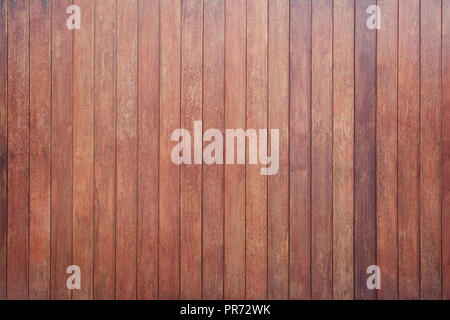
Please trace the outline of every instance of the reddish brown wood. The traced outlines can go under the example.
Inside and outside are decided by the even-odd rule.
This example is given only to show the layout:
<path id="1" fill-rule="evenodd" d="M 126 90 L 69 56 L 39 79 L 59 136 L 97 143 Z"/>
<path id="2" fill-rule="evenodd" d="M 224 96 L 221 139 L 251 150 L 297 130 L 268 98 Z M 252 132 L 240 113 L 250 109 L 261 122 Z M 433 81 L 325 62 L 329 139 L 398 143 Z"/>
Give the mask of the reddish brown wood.
<path id="1" fill-rule="evenodd" d="M 115 209 L 116 148 L 116 38 L 116 0 L 95 0 L 95 51 L 94 55 L 95 81 L 94 122 L 94 233 L 94 245 L 93 249 L 94 259 L 94 299 L 115 299 L 115 275 L 116 265 L 115 250 L 116 246 Z"/>
<path id="2" fill-rule="evenodd" d="M 224 170 L 223 165 L 213 165 L 203 164 L 203 171 L 203 259 L 202 299 L 223 299 L 223 278 L 224 244 L 223 240 L 224 220 Z M 225 20 L 224 1 L 220 0 L 204 0 L 204 49 L 203 106 L 203 133 L 212 128 L 224 131 L 224 48 Z M 210 143 L 205 142 L 203 148 Z"/>
<path id="3" fill-rule="evenodd" d="M 158 203 L 159 191 L 159 81 L 160 77 L 159 14 L 160 0 L 155 0 L 149 1 L 139 1 L 139 36 L 138 41 L 139 47 L 138 70 L 139 74 L 138 85 L 138 254 L 137 299 L 158 299 L 158 227 L 159 207 Z"/>
<path id="4" fill-rule="evenodd" d="M 278 146 L 279 168 L 277 173 L 268 177 L 268 280 L 268 299 L 287 299 L 289 294 L 289 263 L 288 259 L 289 245 L 289 126 L 289 2 L 282 0 L 269 1 L 268 70 L 268 130 L 278 130 L 279 136 Z M 270 152 L 273 141 L 269 139 L 268 155 L 272 156 Z M 267 136 L 271 137 L 270 131 Z"/>
<path id="5" fill-rule="evenodd" d="M 399 29 L 398 50 L 398 233 L 399 299 L 418 299 L 420 295 L 419 272 L 419 83 L 419 37 L 420 23 L 419 0 L 413 1 L 399 1 L 399 18 L 398 25 Z"/>
<path id="6" fill-rule="evenodd" d="M 335 1 L 333 9 L 334 24 L 333 29 L 333 299 L 353 299 L 354 295 L 354 208 L 354 0 L 346 0 L 344 1 Z"/>
<path id="7" fill-rule="evenodd" d="M 370 16 L 365 12 L 369 6 L 377 4 L 375 0 L 361 0 L 355 2 L 355 201 L 355 240 L 355 299 L 376 299 L 376 291 L 367 289 L 367 268 L 372 265 L 376 265 L 376 154 L 375 143 L 376 139 L 375 126 L 376 100 L 376 29 L 367 29 L 366 19 Z"/>
<path id="8" fill-rule="evenodd" d="M 246 170 L 246 299 L 267 299 L 267 181 L 267 176 L 260 175 L 260 165 L 251 164 L 247 161 Z M 268 2 L 263 0 L 247 0 L 247 103 L 246 112 L 247 118 L 246 127 L 258 130 L 267 128 L 268 124 L 267 111 L 267 88 L 268 12 Z M 247 151 L 247 160 L 250 158 Z"/>
<path id="9" fill-rule="evenodd" d="M 7 297 L 7 215 L 7 205 L 8 163 L 7 116 L 8 118 L 7 109 L 7 81 L 8 51 L 7 46 L 8 42 L 7 35 L 7 0 L 0 0 L 0 81 L 1 85 L 0 90 L 0 300 L 5 300 Z"/>
<path id="10" fill-rule="evenodd" d="M 137 57 L 137 32 L 138 4 L 137 0 L 121 0 L 117 4 L 117 116 L 116 157 L 116 299 L 136 299 L 137 261 Z"/>
<path id="11" fill-rule="evenodd" d="M 29 223 L 30 227 L 29 234 L 29 299 L 50 299 L 50 219 L 51 171 L 51 59 L 51 4 L 47 1 L 30 1 L 30 116 L 30 217 Z"/>
<path id="12" fill-rule="evenodd" d="M 225 253 L 224 260 L 224 299 L 245 299 L 245 228 L 246 224 L 245 217 L 245 165 L 234 164 L 225 166 L 224 209 L 224 249 Z M 246 108 L 246 0 L 238 0 L 225 7 L 225 124 L 225 128 L 233 129 L 246 128 Z"/>
<path id="13" fill-rule="evenodd" d="M 420 60 L 420 190 L 420 251 L 421 299 L 441 299 L 441 293 L 441 179 L 441 98 L 441 0 L 429 0 L 425 6 L 422 2 L 420 16 L 421 21 Z"/>
<path id="14" fill-rule="evenodd" d="M 181 240 L 180 244 L 181 282 L 181 299 L 201 299 L 202 285 L 202 166 L 197 164 L 184 164 L 181 168 Z M 182 1 L 182 47 L 181 86 L 181 127 L 194 134 L 194 121 L 202 121 L 202 108 L 203 34 L 203 1 L 195 0 Z M 191 150 L 191 154 L 194 155 L 195 145 Z M 202 151 L 201 145 L 198 152 Z"/>
<path id="15" fill-rule="evenodd" d="M 72 0 L 52 1 L 52 40 L 52 129 L 51 154 L 52 172 L 51 191 L 52 195 L 51 204 L 51 299 L 71 299 L 71 292 L 66 285 L 67 276 L 66 270 L 72 263 L 72 224 L 73 220 L 72 209 L 72 141 L 73 137 L 72 126 L 72 53 L 73 46 L 72 39 L 72 31 L 68 29 L 66 22 L 67 16 L 56 12 L 64 12 L 72 4 Z"/>
<path id="16" fill-rule="evenodd" d="M 450 0 L 443 0 L 442 3 L 442 165 L 442 244 L 442 298 L 447 300 L 450 299 L 450 89 L 450 4 Z"/>
<path id="17" fill-rule="evenodd" d="M 168 0 L 160 2 L 160 38 L 161 44 L 160 77 L 160 162 L 159 223 L 159 299 L 178 299 L 180 295 L 180 179 L 180 167 L 171 161 L 171 152 L 174 144 L 171 140 L 172 131 L 180 128 L 180 116 L 181 36 L 181 0 Z"/>
<path id="18" fill-rule="evenodd" d="M 378 0 L 377 4 L 382 13 L 382 28 L 377 31 L 377 113 L 376 117 L 377 173 L 377 205 L 377 264 L 382 271 L 381 288 L 377 293 L 378 299 L 396 299 L 398 295 L 398 261 L 397 242 L 398 238 L 397 231 L 397 67 L 398 1 L 384 0 Z"/>
<path id="19" fill-rule="evenodd" d="M 73 299 L 80 299 L 84 300 L 93 298 L 93 243 L 94 177 L 94 8 L 95 2 L 91 0 L 79 0 L 74 3 L 79 6 L 82 13 L 82 28 L 74 33 L 73 54 L 74 73 L 73 78 L 73 206 L 74 213 L 73 228 L 73 263 L 79 266 L 82 272 L 81 277 L 81 289 L 73 291 Z"/>
<path id="20" fill-rule="evenodd" d="M 8 13 L 8 206 L 7 229 L 7 299 L 28 299 L 28 250 L 29 194 L 29 72 L 29 62 L 28 58 L 29 52 L 29 1 L 17 1 L 9 4 Z"/>
<path id="21" fill-rule="evenodd" d="M 290 0 L 290 87 L 289 132 L 289 212 L 290 216 L 289 227 L 289 279 L 290 283 L 289 295 L 291 299 L 309 299 L 311 292 L 311 282 L 310 274 L 311 268 L 310 253 L 311 235 L 310 231 L 311 215 L 311 192 L 310 188 L 311 176 L 311 65 L 311 0 Z"/>
<path id="22" fill-rule="evenodd" d="M 311 277 L 312 285 L 311 298 L 316 299 L 332 299 L 332 235 L 333 225 L 332 180 L 333 150 L 332 141 L 333 133 L 332 60 L 332 24 L 326 21 L 332 21 L 333 7 L 332 1 L 326 0 L 312 1 L 312 56 L 311 135 L 312 139 L 311 160 L 312 165 L 311 194 L 311 208 L 312 212 L 311 221 Z"/>

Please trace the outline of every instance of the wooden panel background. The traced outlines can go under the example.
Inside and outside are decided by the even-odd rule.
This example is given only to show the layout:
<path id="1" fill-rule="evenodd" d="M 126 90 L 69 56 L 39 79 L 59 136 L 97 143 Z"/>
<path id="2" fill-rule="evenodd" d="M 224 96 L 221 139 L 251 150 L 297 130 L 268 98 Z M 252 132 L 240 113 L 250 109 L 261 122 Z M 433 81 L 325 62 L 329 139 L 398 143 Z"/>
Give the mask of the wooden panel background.
<path id="1" fill-rule="evenodd" d="M 450 0 L 48 0 L 0 0 L 0 299 L 450 299 Z M 209 129 L 280 129 L 278 174 L 263 177 L 257 164 L 173 164 L 171 134 L 177 128 L 205 131 Z M 66 268 L 74 264 L 81 268 L 81 290 L 68 290 Z M 369 290 L 366 285 L 368 265 L 381 267 L 381 290 Z M 66 8 L 73 4 L 81 8 L 81 29 L 68 30 Z M 367 28 L 368 7 L 377 4 L 381 11 L 381 29 Z M 200 140 L 192 154 L 200 153 L 209 144 Z M 202 127 L 196 128 L 193 121 L 202 121 Z"/>

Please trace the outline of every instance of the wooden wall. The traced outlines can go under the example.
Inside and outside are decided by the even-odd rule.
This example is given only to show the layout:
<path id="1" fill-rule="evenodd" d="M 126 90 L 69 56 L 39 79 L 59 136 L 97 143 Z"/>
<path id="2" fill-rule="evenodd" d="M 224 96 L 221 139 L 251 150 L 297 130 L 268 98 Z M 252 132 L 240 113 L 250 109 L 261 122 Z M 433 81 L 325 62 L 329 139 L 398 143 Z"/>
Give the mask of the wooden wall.
<path id="1" fill-rule="evenodd" d="M 0 0 L 0 299 L 412 299 L 450 299 L 450 0 L 57 0 Z M 192 134 L 195 120 L 203 121 L 203 129 L 279 128 L 279 173 L 263 177 L 259 165 L 175 165 L 171 160 L 173 130 L 186 127 Z M 70 264 L 81 267 L 81 290 L 68 290 L 66 269 Z M 73 3 L 81 8 L 81 29 L 68 30 L 66 9 Z M 381 290 L 369 290 L 366 285 L 368 265 L 381 267 Z M 367 28 L 369 5 L 378 5 L 381 11 L 381 30 Z"/>

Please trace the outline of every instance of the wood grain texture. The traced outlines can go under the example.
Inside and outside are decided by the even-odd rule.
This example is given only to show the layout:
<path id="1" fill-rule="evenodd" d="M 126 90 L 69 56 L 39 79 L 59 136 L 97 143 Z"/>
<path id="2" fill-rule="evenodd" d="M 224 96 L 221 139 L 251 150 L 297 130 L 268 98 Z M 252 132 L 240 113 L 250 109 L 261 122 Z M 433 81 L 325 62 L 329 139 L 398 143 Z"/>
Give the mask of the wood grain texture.
<path id="1" fill-rule="evenodd" d="M 51 299 L 71 299 L 71 292 L 66 285 L 66 270 L 72 263 L 72 230 L 73 224 L 72 173 L 72 141 L 73 137 L 72 122 L 72 91 L 73 87 L 72 80 L 72 56 L 73 52 L 72 33 L 66 25 L 66 15 L 56 14 L 52 16 L 52 129 L 51 154 L 52 172 L 51 191 L 52 195 L 51 204 Z M 52 12 L 64 12 L 72 4 L 72 0 L 52 1 Z"/>
<path id="2" fill-rule="evenodd" d="M 51 173 L 51 74 L 51 4 L 47 1 L 30 1 L 30 124 L 30 192 L 29 269 L 29 299 L 50 299 L 50 249 Z"/>
<path id="3" fill-rule="evenodd" d="M 450 181 L 450 58 L 450 0 L 163 0 L 0 0 L 0 299 L 435 299 L 450 299 Z M 182 128 L 191 135 L 191 163 L 175 164 L 171 154 L 178 143 L 175 130 Z M 81 290 L 68 290 L 66 269 L 72 264 L 81 267 Z M 252 139 L 227 138 L 227 130 L 255 130 L 258 149 L 250 151 Z M 381 267 L 381 290 L 367 289 L 368 266 Z M 72 30 L 67 26 L 70 5 L 80 6 L 81 28 Z M 264 176 L 265 156 L 274 157 L 278 151 L 279 169 L 274 175 Z M 373 12 L 367 9 L 375 4 L 381 9 L 381 29 L 369 28 Z M 239 141 L 245 143 L 245 161 L 238 161 Z M 279 149 L 271 150 L 276 144 L 270 130 L 279 130 Z M 263 129 L 269 129 L 267 146 Z M 213 151 L 212 142 L 222 148 Z M 202 120 L 202 128 L 193 124 Z"/>
<path id="4" fill-rule="evenodd" d="M 289 122 L 289 2 L 282 0 L 269 1 L 268 70 L 268 134 L 271 140 L 271 129 L 279 130 L 279 141 L 269 140 L 268 154 L 272 151 L 271 144 L 278 143 L 279 168 L 277 174 L 268 177 L 268 281 L 268 299 L 287 299 L 289 295 L 289 262 L 288 258 L 289 248 L 289 130 L 288 126 Z"/>
<path id="5" fill-rule="evenodd" d="M 8 197 L 7 193 L 8 177 L 8 145 L 7 132 L 8 124 L 7 103 L 8 99 L 7 94 L 7 79 L 8 55 L 7 20 L 7 0 L 1 0 L 0 3 L 0 84 L 1 82 L 0 91 L 0 300 L 5 300 L 7 297 L 7 213 L 7 207 Z"/>
<path id="6" fill-rule="evenodd" d="M 246 299 L 267 299 L 267 183 L 267 176 L 260 175 L 260 169 L 258 165 L 246 164 Z M 267 128 L 268 123 L 267 112 L 267 79 L 268 57 L 267 53 L 268 47 L 268 2 L 264 0 L 247 0 L 247 106 L 246 111 L 247 119 L 246 128 L 262 129 Z M 250 157 L 247 151 L 247 160 Z"/>
<path id="7" fill-rule="evenodd" d="M 160 35 L 160 22 L 159 18 L 160 0 L 143 1 L 139 0 L 139 25 L 138 90 L 138 254 L 137 299 L 158 299 L 158 252 L 159 182 L 159 115 L 160 47 L 159 43 Z"/>
<path id="8" fill-rule="evenodd" d="M 245 299 L 245 228 L 246 224 L 245 215 L 246 190 L 245 181 L 245 166 L 237 164 L 235 159 L 234 164 L 225 166 L 225 178 L 224 195 L 225 199 L 224 210 L 224 299 Z M 225 128 L 231 129 L 246 128 L 246 19 L 246 0 L 238 0 L 227 4 L 225 10 Z"/>
<path id="9" fill-rule="evenodd" d="M 82 28 L 73 34 L 73 112 L 73 264 L 79 266 L 81 271 L 81 289 L 73 291 L 73 299 L 85 300 L 93 298 L 93 248 L 94 190 L 94 79 L 94 10 L 95 2 L 90 0 L 80 0 L 73 3 L 79 6 L 83 16 Z"/>
<path id="10" fill-rule="evenodd" d="M 380 268 L 382 273 L 381 288 L 377 293 L 377 299 L 396 299 L 398 295 L 398 260 L 397 243 L 398 239 L 397 230 L 397 69 L 398 1 L 388 0 L 378 0 L 377 4 L 382 13 L 382 28 L 377 31 L 377 85 L 376 144 L 377 160 L 376 165 L 377 183 L 376 187 L 377 229 L 377 264 Z"/>
<path id="11" fill-rule="evenodd" d="M 420 75 L 421 79 L 420 94 L 420 249 L 421 299 L 441 299 L 441 188 L 441 97 L 441 0 L 429 0 L 425 6 L 422 2 L 420 16 L 421 21 L 420 60 Z"/>
<path id="12" fill-rule="evenodd" d="M 122 0 L 117 2 L 117 125 L 116 148 L 116 299 L 136 299 L 137 263 L 137 57 L 137 34 L 138 0 Z"/>
<path id="13" fill-rule="evenodd" d="M 95 0 L 95 59 L 94 63 L 95 73 L 94 140 L 94 251 L 94 299 L 112 299 L 116 297 L 115 287 L 116 239 L 115 217 L 116 183 L 116 91 L 117 78 L 116 73 L 116 12 L 116 0 Z"/>
<path id="14" fill-rule="evenodd" d="M 354 0 L 334 1 L 333 14 L 334 23 L 333 28 L 333 299 L 353 299 L 354 293 L 354 206 L 354 81 Z"/>
<path id="15" fill-rule="evenodd" d="M 181 37 L 181 0 L 160 1 L 160 44 L 161 48 L 160 67 L 160 160 L 159 223 L 159 299 L 176 299 L 180 297 L 180 189 L 180 167 L 174 164 L 171 159 L 172 144 L 171 139 L 172 132 L 180 127 L 180 115 Z"/>
<path id="16" fill-rule="evenodd" d="M 181 299 L 201 299 L 202 294 L 202 165 L 195 165 L 193 161 L 192 164 L 183 164 L 181 168 L 181 240 L 180 245 Z M 194 133 L 194 122 L 202 120 L 202 100 L 203 50 L 203 1 L 196 0 L 182 1 L 182 46 L 181 87 L 181 127 Z M 192 156 L 195 152 L 202 153 L 201 143 L 196 150 L 195 144 L 191 151 Z"/>
<path id="17" fill-rule="evenodd" d="M 419 74 L 419 55 L 420 9 L 419 0 L 413 1 L 399 1 L 399 18 L 398 25 L 399 29 L 398 50 L 398 235 L 399 299 L 418 299 L 420 295 L 419 270 L 419 87 L 420 83 Z"/>
<path id="18" fill-rule="evenodd" d="M 311 279 L 312 283 L 311 292 L 311 299 L 332 299 L 333 243 L 333 183 L 332 179 L 333 161 L 333 102 L 332 53 L 332 24 L 325 22 L 333 20 L 333 2 L 328 0 L 312 1 L 312 53 L 311 136 L 311 197 L 311 208 L 312 212 L 311 219 Z"/>
<path id="19" fill-rule="evenodd" d="M 450 300 L 450 89 L 450 0 L 443 0 L 442 3 L 442 165 L 442 244 L 442 299 Z"/>
<path id="20" fill-rule="evenodd" d="M 211 165 L 204 163 L 202 180 L 203 190 L 203 272 L 202 299 L 223 299 L 223 272 L 224 250 L 223 232 L 224 228 L 223 222 L 224 218 L 224 166 L 215 164 Z M 225 0 L 204 0 L 204 51 L 203 62 L 204 66 L 203 77 L 203 133 L 212 128 L 217 129 L 224 133 L 224 55 L 225 19 Z M 206 153 L 205 147 L 211 142 L 204 141 L 204 152 Z"/>
<path id="21" fill-rule="evenodd" d="M 29 192 L 29 1 L 19 1 L 9 2 L 8 11 L 8 197 L 7 238 L 7 299 L 28 299 L 28 260 Z"/>
<path id="22" fill-rule="evenodd" d="M 376 291 L 367 289 L 366 282 L 368 276 L 366 271 L 369 266 L 376 265 L 376 156 L 376 136 L 375 129 L 376 97 L 376 30 L 367 29 L 366 20 L 369 16 L 366 12 L 366 8 L 377 3 L 373 0 L 355 1 L 355 201 L 355 240 L 355 299 L 376 299 Z"/>
<path id="23" fill-rule="evenodd" d="M 290 195 L 289 202 L 289 276 L 290 282 L 289 295 L 290 299 L 309 299 L 311 295 L 311 279 L 310 275 L 311 267 L 310 247 L 311 243 L 311 191 L 310 187 L 311 177 L 311 0 L 290 0 L 290 87 L 289 92 L 290 96 L 289 123 L 289 191 Z"/>

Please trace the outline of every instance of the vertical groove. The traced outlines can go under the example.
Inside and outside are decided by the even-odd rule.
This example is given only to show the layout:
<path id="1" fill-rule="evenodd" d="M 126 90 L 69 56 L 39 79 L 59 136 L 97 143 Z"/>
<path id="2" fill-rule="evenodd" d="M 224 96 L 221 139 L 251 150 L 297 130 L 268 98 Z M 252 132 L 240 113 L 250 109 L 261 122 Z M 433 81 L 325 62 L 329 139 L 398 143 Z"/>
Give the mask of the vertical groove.
<path id="1" fill-rule="evenodd" d="M 246 43 L 245 64 L 245 127 L 247 132 L 247 76 L 247 72 L 248 46 L 248 0 L 246 0 L 246 35 L 245 39 Z M 244 232 L 245 236 L 245 248 L 244 261 L 245 265 L 244 286 L 244 298 L 247 299 L 247 208 L 246 204 L 244 207 L 245 228 Z M 245 185 L 244 189 L 245 193 L 244 197 L 245 199 L 245 204 L 247 201 L 247 165 L 245 165 L 244 183 Z M 247 154 L 247 149 L 244 153 Z"/>
<path id="2" fill-rule="evenodd" d="M 291 59 L 290 61 L 290 56 L 291 24 L 291 19 L 290 0 L 287 5 L 288 13 L 288 36 L 287 40 L 288 42 L 287 46 L 288 66 L 288 118 L 287 129 L 288 127 L 288 152 L 287 150 L 288 157 L 287 164 L 288 162 L 287 172 L 288 182 L 287 180 L 288 192 L 288 204 L 287 208 L 288 214 L 288 238 L 287 236 L 288 244 L 287 243 L 288 250 L 287 257 L 288 261 L 287 266 L 287 275 L 288 279 L 287 288 L 287 299 L 290 300 L 290 247 L 291 249 L 290 240 L 291 240 L 290 235 L 290 222 L 291 224 L 290 217 L 290 192 L 291 188 L 290 181 L 290 149 L 290 116 L 291 96 L 290 65 Z"/>
<path id="3" fill-rule="evenodd" d="M 309 154 L 309 172 L 310 202 L 309 206 L 310 210 L 309 215 L 309 227 L 310 249 L 310 255 L 309 259 L 310 271 L 309 275 L 310 281 L 309 288 L 310 294 L 309 298 L 311 299 L 312 295 L 312 285 L 313 287 L 312 278 L 312 235 L 311 231 L 312 225 L 312 217 L 313 213 L 312 208 L 312 68 L 313 70 L 312 63 L 312 50 L 313 28 L 313 9 L 312 0 L 310 2 L 310 54 L 309 59 L 310 73 L 310 77 L 309 82 L 310 80 L 309 113 L 309 137 L 310 141 L 309 146 L 310 147 Z"/>
<path id="4" fill-rule="evenodd" d="M 137 301 L 139 299 L 138 295 L 139 261 L 139 244 L 138 240 L 139 230 L 139 93 L 140 79 L 139 75 L 140 49 L 140 27 L 140 0 L 137 0 L 136 5 L 136 39 L 137 43 L 136 52 L 136 114 L 136 126 L 135 130 L 136 136 L 136 152 L 135 156 L 136 166 L 136 182 L 135 214 L 136 232 L 135 237 L 136 245 L 135 249 L 136 271 L 136 277 L 135 296 Z"/>
<path id="5" fill-rule="evenodd" d="M 93 177 L 92 181 L 93 187 L 93 193 L 92 198 L 93 202 L 92 211 L 92 221 L 93 225 L 92 230 L 92 274 L 92 299 L 95 299 L 95 247 L 94 243 L 95 243 L 95 197 L 96 188 L 95 187 L 95 126 L 96 95 L 96 68 L 95 57 L 96 43 L 95 39 L 96 31 L 96 1 L 98 0 L 93 0 L 93 44 L 93 75 L 94 79 L 93 94 L 93 130 L 93 144 L 92 163 Z"/>
<path id="6" fill-rule="evenodd" d="M 422 102 L 421 104 L 422 74 L 421 70 L 422 54 L 421 46 L 422 44 L 422 2 L 419 0 L 419 43 L 418 47 L 419 53 L 419 63 L 418 67 L 419 71 L 419 95 L 418 99 L 419 107 L 419 114 L 418 125 L 419 129 L 418 136 L 419 139 L 418 152 L 419 185 L 418 200 L 418 217 L 419 221 L 418 226 L 419 231 L 418 233 L 418 237 L 419 253 L 418 257 L 419 269 L 419 299 L 423 298 L 422 297 L 422 290 L 421 257 L 421 170 L 420 162 L 421 156 L 421 120 L 421 110 Z"/>
<path id="7" fill-rule="evenodd" d="M 114 132 L 114 209 L 113 207 L 114 213 L 114 268 L 114 293 L 115 301 L 117 298 L 117 283 L 116 279 L 117 275 L 116 269 L 117 271 L 117 86 L 117 44 L 118 40 L 117 33 L 118 26 L 117 11 L 117 0 L 115 2 L 115 26 L 114 57 L 114 71 L 115 91 L 114 120 L 115 125 Z"/>
<path id="8" fill-rule="evenodd" d="M 72 183 L 71 190 L 72 188 L 71 199 L 72 215 L 71 224 L 72 222 L 71 231 L 71 264 L 74 265 L 74 248 L 73 236 L 74 230 L 74 217 L 73 194 L 73 165 L 74 161 L 73 158 L 74 154 L 73 149 L 74 143 L 74 138 L 73 121 L 74 123 L 73 114 L 73 88 L 74 80 L 73 82 L 74 74 L 74 33 L 72 30 L 71 33 L 72 50 L 71 65 L 71 97 L 72 123 L 72 128 L 71 132 L 72 136 L 72 144 L 71 149 L 72 155 L 71 160 L 71 177 Z M 70 292 L 70 299 L 73 300 L 73 289 Z M 71 3 L 74 4 L 74 0 L 72 0 Z"/>
<path id="9" fill-rule="evenodd" d="M 28 224 L 27 233 L 27 297 L 29 301 L 29 281 L 30 261 L 29 257 L 30 247 L 30 207 L 31 203 L 30 198 L 30 192 L 31 188 L 30 181 L 31 172 L 30 163 L 30 148 L 31 144 L 30 133 L 31 121 L 30 117 L 31 101 L 31 81 L 30 76 L 31 70 L 30 66 L 31 48 L 31 39 L 30 41 L 31 36 L 30 31 L 31 15 L 31 11 L 30 4 L 31 0 L 28 0 L 28 216 L 27 220 Z"/>

